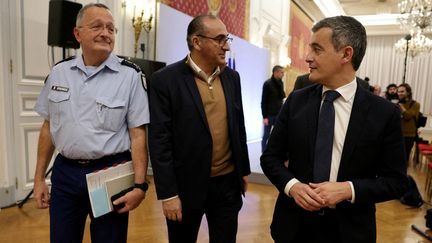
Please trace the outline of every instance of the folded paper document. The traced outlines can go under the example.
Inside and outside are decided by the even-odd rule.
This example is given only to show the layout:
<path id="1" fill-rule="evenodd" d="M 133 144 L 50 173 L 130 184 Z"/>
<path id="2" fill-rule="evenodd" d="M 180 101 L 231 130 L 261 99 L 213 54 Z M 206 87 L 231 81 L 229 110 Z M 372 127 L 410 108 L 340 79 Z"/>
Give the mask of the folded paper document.
<path id="1" fill-rule="evenodd" d="M 93 216 L 96 218 L 113 211 L 114 210 L 111 201 L 111 197 L 116 194 L 126 189 L 134 186 L 134 173 L 132 163 L 133 162 L 129 161 L 112 167 L 91 173 L 86 175 L 88 189 L 89 195 Z"/>

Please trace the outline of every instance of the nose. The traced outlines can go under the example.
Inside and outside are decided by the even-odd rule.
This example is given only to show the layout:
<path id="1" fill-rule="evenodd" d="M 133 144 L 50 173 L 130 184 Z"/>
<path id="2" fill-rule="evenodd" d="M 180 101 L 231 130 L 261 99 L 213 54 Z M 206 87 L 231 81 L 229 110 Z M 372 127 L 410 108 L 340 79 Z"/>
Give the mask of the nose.
<path id="1" fill-rule="evenodd" d="M 230 51 L 230 45 L 227 40 L 223 45 L 222 48 L 224 51 Z"/>
<path id="2" fill-rule="evenodd" d="M 105 36 L 110 35 L 110 34 L 109 30 L 107 26 L 103 26 L 101 30 L 100 34 Z"/>
<path id="3" fill-rule="evenodd" d="M 311 63 L 312 61 L 312 55 L 310 51 L 308 51 L 306 55 L 305 61 L 308 63 Z"/>

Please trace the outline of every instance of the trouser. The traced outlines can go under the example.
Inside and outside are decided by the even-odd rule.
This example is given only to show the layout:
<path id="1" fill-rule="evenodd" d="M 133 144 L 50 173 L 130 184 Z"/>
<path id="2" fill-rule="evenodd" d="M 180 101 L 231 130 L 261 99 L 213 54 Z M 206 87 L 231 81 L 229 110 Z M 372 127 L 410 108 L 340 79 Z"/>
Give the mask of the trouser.
<path id="1" fill-rule="evenodd" d="M 276 120 L 276 116 L 268 116 L 268 125 L 264 125 L 264 130 L 262 140 L 261 142 L 262 150 L 263 153 L 267 146 L 267 142 L 269 138 L 271 131 L 272 127 L 274 124 Z"/>
<path id="2" fill-rule="evenodd" d="M 406 161 L 408 162 L 409 160 L 411 151 L 414 144 L 415 138 L 416 137 L 404 137 L 405 148 L 406 156 Z"/>
<path id="3" fill-rule="evenodd" d="M 182 214 L 183 218 L 182 222 L 167 220 L 169 243 L 195 243 L 197 239 L 199 229 L 202 217 L 205 213 L 208 224 L 210 243 L 232 243 L 236 242 L 236 238 L 238 223 L 238 213 L 242 206 L 241 189 L 237 178 L 235 172 L 229 174 L 211 178 L 209 186 L 208 195 L 203 208 L 201 209 L 194 209 L 188 208 L 186 204 L 182 208 Z"/>
<path id="4" fill-rule="evenodd" d="M 112 212 L 97 218 L 92 217 L 86 181 L 86 174 L 93 172 L 123 161 L 131 160 L 130 153 L 123 153 L 121 154 L 107 156 L 111 161 L 104 161 L 104 158 L 97 160 L 98 162 L 86 167 L 82 167 L 60 155 L 56 157 L 53 168 L 51 180 L 52 184 L 50 203 L 50 235 L 51 243 L 78 243 L 82 242 L 86 219 L 89 214 L 91 218 L 90 229 L 92 243 L 119 243 L 126 242 L 127 238 L 128 217 L 128 213 L 122 213 Z"/>
<path id="5" fill-rule="evenodd" d="M 271 234 L 275 243 L 342 243 L 341 236 L 336 210 L 326 208 L 318 212 L 304 212 L 299 218 L 295 229 L 291 228 L 286 225 L 275 225 L 275 217 L 290 217 L 290 214 L 273 216 L 273 221 L 271 227 Z M 293 234 L 289 231 L 294 231 L 297 233 Z M 284 221 L 284 219 L 278 219 L 278 221 Z M 281 227 L 286 227 L 282 229 Z"/>

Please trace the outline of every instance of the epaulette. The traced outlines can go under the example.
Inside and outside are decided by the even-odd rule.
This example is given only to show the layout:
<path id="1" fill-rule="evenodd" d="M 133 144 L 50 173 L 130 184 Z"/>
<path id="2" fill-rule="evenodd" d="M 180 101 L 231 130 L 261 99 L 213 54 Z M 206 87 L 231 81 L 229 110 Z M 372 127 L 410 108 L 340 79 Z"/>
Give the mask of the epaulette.
<path id="1" fill-rule="evenodd" d="M 58 62 L 54 65 L 54 66 L 59 64 L 63 62 L 71 60 L 75 58 L 75 56 L 71 56 Z"/>
<path id="2" fill-rule="evenodd" d="M 142 72 L 140 67 L 134 63 L 125 59 L 123 59 L 121 63 L 121 65 L 124 65 L 130 67 L 134 69 L 139 73 L 141 73 L 141 82 L 143 87 L 146 92 L 147 90 L 147 84 L 145 74 Z"/>
<path id="3" fill-rule="evenodd" d="M 123 59 L 121 63 L 121 65 L 124 65 L 130 67 L 134 69 L 138 72 L 141 72 L 141 70 L 139 66 L 132 62 L 125 59 Z"/>
<path id="4" fill-rule="evenodd" d="M 75 58 L 75 56 L 71 56 L 69 57 L 64 59 L 56 63 L 55 64 L 54 66 L 63 62 L 71 60 Z M 44 85 L 45 84 L 49 76 L 50 75 L 47 75 L 44 81 Z"/>

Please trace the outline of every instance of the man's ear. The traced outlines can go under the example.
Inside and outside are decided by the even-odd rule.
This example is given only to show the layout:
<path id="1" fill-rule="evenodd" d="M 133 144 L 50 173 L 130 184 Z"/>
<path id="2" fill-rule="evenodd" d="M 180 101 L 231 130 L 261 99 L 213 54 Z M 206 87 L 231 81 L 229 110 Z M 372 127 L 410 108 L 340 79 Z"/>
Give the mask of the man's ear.
<path id="1" fill-rule="evenodd" d="M 193 36 L 195 37 L 192 37 L 192 42 L 194 49 L 199 50 L 201 50 L 201 43 L 200 38 L 197 37 L 197 36 Z"/>
<path id="2" fill-rule="evenodd" d="M 80 32 L 78 28 L 79 27 L 74 27 L 73 32 L 76 39 L 79 43 L 81 43 L 81 39 Z"/>
<path id="3" fill-rule="evenodd" d="M 352 47 L 350 46 L 345 46 L 347 47 L 343 47 L 342 54 L 343 55 L 342 58 L 342 63 L 346 63 L 351 62 L 353 55 L 354 51 Z"/>

